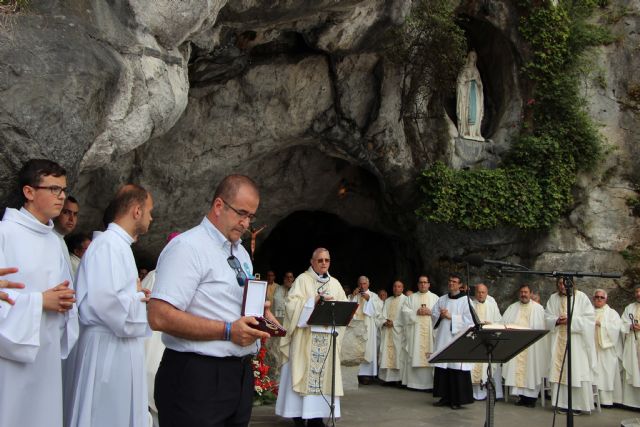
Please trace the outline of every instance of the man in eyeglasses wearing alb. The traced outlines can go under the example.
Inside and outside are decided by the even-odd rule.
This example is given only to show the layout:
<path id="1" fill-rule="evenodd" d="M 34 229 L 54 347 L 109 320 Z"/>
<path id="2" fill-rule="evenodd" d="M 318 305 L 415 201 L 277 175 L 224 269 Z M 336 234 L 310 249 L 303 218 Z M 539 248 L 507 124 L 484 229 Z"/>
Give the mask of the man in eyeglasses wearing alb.
<path id="1" fill-rule="evenodd" d="M 280 348 L 284 362 L 281 370 L 280 387 L 276 404 L 276 415 L 293 419 L 294 426 L 319 427 L 324 426 L 323 418 L 330 417 L 330 407 L 327 403 L 331 398 L 332 361 L 331 356 L 331 328 L 319 326 L 311 326 L 306 323 L 319 299 L 327 300 L 348 301 L 341 283 L 328 273 L 331 260 L 329 252 L 326 248 L 318 248 L 313 252 L 309 269 L 297 277 L 286 299 L 286 307 L 285 328 L 288 334 L 281 338 Z M 345 327 L 337 327 L 338 337 L 336 349 L 335 402 L 335 418 L 340 417 L 340 398 L 343 394 L 339 355 L 341 343 Z"/>
<path id="2" fill-rule="evenodd" d="M 619 314 L 607 304 L 608 295 L 604 289 L 595 289 L 593 296 L 593 303 L 595 311 L 595 338 L 597 365 L 594 381 L 598 388 L 600 395 L 600 405 L 612 407 L 614 403 L 622 403 L 622 385 L 618 360 L 622 355 L 622 345 L 621 334 L 622 322 Z"/>
<path id="3" fill-rule="evenodd" d="M 248 176 L 231 175 L 224 178 L 217 187 L 210 210 L 200 224 L 172 240 L 161 253 L 156 270 L 156 281 L 148 308 L 148 317 L 152 329 L 163 332 L 163 341 L 166 347 L 155 381 L 155 401 L 158 409 L 159 423 L 164 427 L 178 426 L 185 427 L 247 426 L 250 420 L 253 401 L 254 380 L 251 361 L 258 349 L 260 339 L 270 335 L 251 326 L 259 324 L 254 317 L 241 317 L 243 293 L 246 280 L 253 277 L 253 268 L 250 256 L 241 244 L 240 238 L 254 220 L 259 203 L 259 192 L 257 186 Z M 264 315 L 270 320 L 276 320 L 267 309 Z"/>

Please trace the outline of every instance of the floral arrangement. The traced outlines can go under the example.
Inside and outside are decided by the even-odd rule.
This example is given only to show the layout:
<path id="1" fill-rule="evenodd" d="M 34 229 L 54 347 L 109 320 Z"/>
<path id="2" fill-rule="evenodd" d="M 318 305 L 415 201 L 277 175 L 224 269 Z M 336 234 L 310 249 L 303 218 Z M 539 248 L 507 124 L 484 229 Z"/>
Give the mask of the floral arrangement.
<path id="1" fill-rule="evenodd" d="M 271 380 L 268 374 L 271 367 L 265 363 L 265 359 L 267 352 L 266 345 L 266 339 L 261 339 L 261 347 L 257 355 L 252 361 L 252 365 L 254 377 L 254 406 L 258 406 L 266 404 L 271 404 L 275 402 L 278 394 L 278 385 L 276 381 Z"/>

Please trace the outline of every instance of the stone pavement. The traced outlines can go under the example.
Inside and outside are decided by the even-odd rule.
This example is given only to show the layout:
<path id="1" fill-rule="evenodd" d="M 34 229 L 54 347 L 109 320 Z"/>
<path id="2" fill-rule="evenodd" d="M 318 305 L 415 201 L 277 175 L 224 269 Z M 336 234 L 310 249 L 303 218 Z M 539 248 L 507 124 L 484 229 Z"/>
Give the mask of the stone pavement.
<path id="1" fill-rule="evenodd" d="M 362 427 L 389 426 L 398 427 L 410 426 L 415 427 L 480 427 L 484 426 L 486 405 L 482 402 L 476 402 L 460 410 L 432 407 L 434 400 L 430 393 L 390 387 L 375 385 L 361 386 L 359 390 L 347 392 L 341 401 L 342 418 L 336 421 L 337 426 Z M 536 408 L 526 408 L 515 406 L 511 399 L 508 403 L 498 402 L 495 407 L 495 427 L 552 426 L 553 414 L 547 399 L 545 408 L 541 408 L 539 402 Z M 574 427 L 619 427 L 622 420 L 636 419 L 640 422 L 640 412 L 617 408 L 603 409 L 601 413 L 595 411 L 590 415 L 574 416 Z M 250 427 L 292 427 L 293 423 L 289 420 L 275 416 L 275 405 L 254 408 Z M 566 426 L 566 416 L 557 414 L 555 426 L 560 427 Z"/>

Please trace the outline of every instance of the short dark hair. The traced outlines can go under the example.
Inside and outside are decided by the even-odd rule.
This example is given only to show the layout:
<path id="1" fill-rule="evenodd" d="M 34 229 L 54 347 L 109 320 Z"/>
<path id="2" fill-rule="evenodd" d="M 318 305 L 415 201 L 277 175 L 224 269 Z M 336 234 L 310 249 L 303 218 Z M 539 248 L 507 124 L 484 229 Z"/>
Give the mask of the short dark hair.
<path id="1" fill-rule="evenodd" d="M 449 274 L 449 278 L 457 278 L 460 282 L 461 283 L 463 282 L 462 277 L 459 273 L 454 272 Z"/>
<path id="2" fill-rule="evenodd" d="M 524 283 L 520 285 L 518 289 L 519 291 L 524 288 L 526 287 L 527 288 L 533 293 L 533 290 L 529 284 L 525 283 Z"/>
<path id="3" fill-rule="evenodd" d="M 138 184 L 127 184 L 120 188 L 111 202 L 105 211 L 103 221 L 107 220 L 110 222 L 123 216 L 128 212 L 131 207 L 137 204 L 144 205 L 148 197 L 148 191 Z M 111 218 L 107 218 L 108 215 Z"/>
<path id="4" fill-rule="evenodd" d="M 67 196 L 65 200 L 79 205 L 79 203 L 75 197 L 71 196 Z"/>
<path id="5" fill-rule="evenodd" d="M 40 185 L 43 177 L 48 176 L 60 177 L 61 176 L 66 176 L 66 170 L 56 162 L 46 159 L 29 159 L 22 167 L 18 173 L 18 180 L 19 190 L 23 203 L 27 201 L 22 191 L 25 185 L 34 187 Z"/>
<path id="6" fill-rule="evenodd" d="M 78 233 L 74 233 L 64 237 L 65 242 L 67 245 L 69 252 L 73 253 L 74 250 L 78 249 L 82 249 L 82 243 L 87 240 L 92 240 L 88 233 L 80 232 Z"/>
<path id="7" fill-rule="evenodd" d="M 213 200 L 220 198 L 229 203 L 233 202 L 241 186 L 246 185 L 250 187 L 259 195 L 259 191 L 257 185 L 252 179 L 245 175 L 233 174 L 225 177 L 218 185 L 214 194 Z"/>

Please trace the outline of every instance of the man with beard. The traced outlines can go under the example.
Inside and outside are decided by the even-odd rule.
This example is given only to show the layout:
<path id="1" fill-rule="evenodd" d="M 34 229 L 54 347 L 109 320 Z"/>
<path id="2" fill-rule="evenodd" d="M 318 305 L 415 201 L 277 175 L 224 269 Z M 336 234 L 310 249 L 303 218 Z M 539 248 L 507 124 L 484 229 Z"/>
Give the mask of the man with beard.
<path id="1" fill-rule="evenodd" d="M 548 373 L 548 338 L 544 337 L 520 353 L 504 365 L 502 371 L 505 384 L 510 388 L 510 395 L 520 396 L 515 405 L 532 408 L 536 406 L 537 397 L 540 391 L 542 380 Z M 503 316 L 503 322 L 508 325 L 513 324 L 521 327 L 533 329 L 545 329 L 545 318 L 544 307 L 532 300 L 532 291 L 528 284 L 522 284 L 519 290 L 519 300 L 508 307 Z"/>

